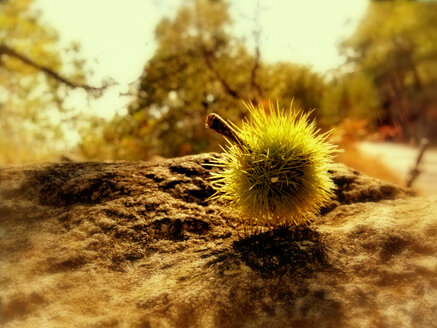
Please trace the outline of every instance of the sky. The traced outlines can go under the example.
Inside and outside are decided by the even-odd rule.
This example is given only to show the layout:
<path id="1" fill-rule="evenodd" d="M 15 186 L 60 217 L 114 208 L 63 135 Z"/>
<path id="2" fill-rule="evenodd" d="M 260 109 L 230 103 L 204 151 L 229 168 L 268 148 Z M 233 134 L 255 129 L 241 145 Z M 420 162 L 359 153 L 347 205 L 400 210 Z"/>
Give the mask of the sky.
<path id="1" fill-rule="evenodd" d="M 66 45 L 73 41 L 81 43 L 81 56 L 87 59 L 95 73 L 89 83 L 97 85 L 104 78 L 110 77 L 118 83 L 116 87 L 109 89 L 101 99 L 88 103 L 81 91 L 73 92 L 69 100 L 73 107 L 86 107 L 97 115 L 109 118 L 117 112 L 123 113 L 129 99 L 119 94 L 127 91 L 128 85 L 138 79 L 146 62 L 153 54 L 155 49 L 154 28 L 164 16 L 173 17 L 184 0 L 35 0 L 35 8 L 41 11 L 41 21 L 53 27 L 59 32 L 61 45 Z M 338 43 L 353 32 L 365 11 L 368 0 L 233 0 L 231 4 L 231 12 L 234 22 L 234 31 L 238 35 L 246 38 L 250 47 L 254 28 L 254 18 L 258 17 L 261 28 L 260 48 L 263 61 L 288 61 L 312 66 L 314 70 L 324 73 L 340 65 L 344 59 L 339 56 L 337 49 Z"/>

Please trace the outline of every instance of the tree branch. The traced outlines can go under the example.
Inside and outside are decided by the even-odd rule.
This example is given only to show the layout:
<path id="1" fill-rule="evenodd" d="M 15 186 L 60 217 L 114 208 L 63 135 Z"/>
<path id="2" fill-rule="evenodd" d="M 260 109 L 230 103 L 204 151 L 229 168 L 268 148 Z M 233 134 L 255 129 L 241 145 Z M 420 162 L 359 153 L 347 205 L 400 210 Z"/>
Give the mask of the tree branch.
<path id="1" fill-rule="evenodd" d="M 16 51 L 8 46 L 4 44 L 0 44 L 0 59 L 2 55 L 4 55 L 15 58 L 25 64 L 45 73 L 45 74 L 59 82 L 71 88 L 81 88 L 87 91 L 101 92 L 109 86 L 105 84 L 101 87 L 96 87 L 90 86 L 86 84 L 76 83 L 62 76 L 53 70 L 43 65 L 40 65 L 24 55 Z"/>
<path id="2" fill-rule="evenodd" d="M 264 9 L 261 6 L 260 1 L 257 1 L 256 11 L 254 15 L 255 17 L 252 19 L 255 23 L 255 27 L 253 32 L 253 36 L 255 41 L 255 51 L 254 64 L 252 68 L 251 75 L 251 88 L 256 91 L 258 97 L 258 101 L 262 101 L 263 96 L 261 88 L 257 81 L 257 74 L 260 67 L 260 59 L 261 55 L 260 50 L 260 39 L 262 28 L 261 30 L 260 18 L 261 14 Z"/>
<path id="3" fill-rule="evenodd" d="M 224 88 L 225 92 L 233 98 L 239 100 L 244 99 L 237 90 L 233 89 L 226 80 L 220 72 L 214 65 L 215 57 L 215 52 L 212 50 L 208 50 L 205 44 L 203 33 L 203 29 L 199 18 L 200 16 L 199 3 L 195 0 L 195 19 L 198 36 L 199 41 L 204 61 L 206 65 L 214 74 L 216 78 L 223 88 Z M 216 43 L 215 48 L 218 47 Z"/>
<path id="4" fill-rule="evenodd" d="M 256 91 L 260 101 L 262 98 L 262 91 L 260 86 L 257 82 L 257 73 L 260 66 L 260 57 L 259 36 L 259 32 L 255 32 L 256 45 L 255 52 L 254 64 L 251 71 L 251 87 Z"/>
<path id="5" fill-rule="evenodd" d="M 202 52 L 205 63 L 209 69 L 213 72 L 216 78 L 222 86 L 227 94 L 228 94 L 232 97 L 239 100 L 243 99 L 239 93 L 239 92 L 235 90 L 228 84 L 226 80 L 216 68 L 214 65 L 214 54 L 210 51 L 206 50 L 204 46 L 202 44 Z"/>

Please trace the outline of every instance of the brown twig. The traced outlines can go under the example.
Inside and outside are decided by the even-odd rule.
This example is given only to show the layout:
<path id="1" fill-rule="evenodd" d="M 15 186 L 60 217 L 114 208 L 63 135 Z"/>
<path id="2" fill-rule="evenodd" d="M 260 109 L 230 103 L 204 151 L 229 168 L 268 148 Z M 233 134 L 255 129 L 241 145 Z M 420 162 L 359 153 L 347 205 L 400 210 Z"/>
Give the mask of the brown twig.
<path id="1" fill-rule="evenodd" d="M 238 134 L 233 127 L 217 114 L 213 113 L 212 113 L 207 116 L 205 123 L 205 127 L 209 128 L 213 130 L 221 135 L 236 145 L 242 145 L 244 144 L 240 137 L 239 138 Z"/>

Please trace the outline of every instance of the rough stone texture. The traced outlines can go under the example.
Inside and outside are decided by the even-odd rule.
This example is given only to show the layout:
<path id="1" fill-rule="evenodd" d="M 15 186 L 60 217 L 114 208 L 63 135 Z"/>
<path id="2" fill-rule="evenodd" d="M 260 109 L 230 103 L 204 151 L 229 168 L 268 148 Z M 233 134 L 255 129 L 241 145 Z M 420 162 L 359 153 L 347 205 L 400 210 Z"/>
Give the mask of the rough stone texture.
<path id="1" fill-rule="evenodd" d="M 340 165 L 333 166 L 330 171 L 338 188 L 334 199 L 323 208 L 310 227 L 294 230 L 280 229 L 249 236 L 239 226 L 237 217 L 219 202 L 207 200 L 214 192 L 208 180 L 211 158 L 219 154 L 204 154 L 155 162 L 69 163 L 2 167 L 0 173 L 0 274 L 2 327 L 437 327 L 437 198 L 413 198 L 409 191 L 388 183 L 370 178 Z"/>

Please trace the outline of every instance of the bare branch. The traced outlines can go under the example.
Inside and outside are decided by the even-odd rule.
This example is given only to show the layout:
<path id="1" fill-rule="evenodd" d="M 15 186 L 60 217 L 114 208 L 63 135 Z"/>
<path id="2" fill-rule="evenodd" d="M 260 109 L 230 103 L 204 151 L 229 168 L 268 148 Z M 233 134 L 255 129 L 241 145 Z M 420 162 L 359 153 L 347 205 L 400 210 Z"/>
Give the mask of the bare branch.
<path id="1" fill-rule="evenodd" d="M 255 27 L 253 32 L 253 36 L 255 41 L 255 51 L 254 64 L 251 71 L 251 88 L 256 91 L 259 101 L 261 100 L 263 96 L 261 88 L 257 81 L 257 74 L 260 67 L 260 59 L 261 55 L 260 50 L 260 44 L 261 28 L 260 19 L 261 13 L 264 9 L 261 6 L 259 1 L 257 1 L 257 5 L 256 9 L 255 16 L 252 20 L 255 22 Z"/>
<path id="2" fill-rule="evenodd" d="M 100 92 L 109 87 L 106 84 L 101 87 L 93 87 L 86 84 L 76 83 L 60 75 L 53 70 L 43 65 L 39 64 L 22 54 L 16 51 L 8 46 L 4 44 L 0 44 L 0 59 L 2 55 L 4 55 L 15 58 L 25 64 L 45 73 L 47 75 L 59 82 L 60 82 L 71 88 L 81 88 L 87 91 Z"/>
<path id="3" fill-rule="evenodd" d="M 256 44 L 255 53 L 254 64 L 251 71 L 251 87 L 257 92 L 257 96 L 258 96 L 260 101 L 262 98 L 262 90 L 260 86 L 257 81 L 257 74 L 258 70 L 260 67 L 260 57 L 259 36 L 259 30 L 254 32 L 255 40 Z"/>
<path id="4" fill-rule="evenodd" d="M 408 186 L 406 187 L 411 187 L 413 183 L 419 175 L 420 175 L 421 171 L 419 167 L 422 160 L 424 154 L 426 150 L 429 145 L 429 140 L 425 138 L 424 138 L 422 139 L 421 139 L 419 151 L 416 161 L 415 165 L 409 172 L 406 185 Z"/>
<path id="5" fill-rule="evenodd" d="M 217 80 L 222 86 L 226 93 L 232 97 L 239 100 L 244 99 L 237 90 L 233 89 L 220 72 L 214 65 L 215 58 L 215 54 L 213 50 L 208 50 L 205 44 L 203 36 L 203 30 L 199 19 L 200 15 L 199 9 L 199 5 L 197 1 L 195 1 L 195 9 L 196 13 L 195 17 L 196 21 L 196 26 L 198 35 L 198 39 L 200 44 L 203 57 L 204 61 L 206 65 L 214 74 Z"/>

